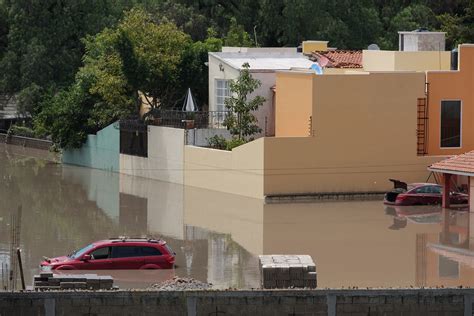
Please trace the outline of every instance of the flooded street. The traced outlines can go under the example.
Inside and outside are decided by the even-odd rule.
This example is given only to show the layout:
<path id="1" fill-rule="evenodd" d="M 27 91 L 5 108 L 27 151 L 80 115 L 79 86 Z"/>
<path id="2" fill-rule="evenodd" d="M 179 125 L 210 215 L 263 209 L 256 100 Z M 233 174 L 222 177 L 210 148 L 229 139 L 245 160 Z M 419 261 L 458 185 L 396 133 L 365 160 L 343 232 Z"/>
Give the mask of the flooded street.
<path id="1" fill-rule="evenodd" d="M 151 271 L 106 271 L 115 277 L 121 287 L 147 287 L 176 275 L 190 277 L 213 284 L 218 287 L 250 288 L 259 286 L 258 254 L 310 254 L 316 263 L 318 275 L 318 287 L 351 287 L 450 286 L 474 286 L 474 245 L 470 244 L 471 238 L 469 213 L 464 211 L 442 212 L 440 207 L 387 207 L 380 201 L 358 201 L 287 204 L 266 204 L 260 200 L 91 169 L 52 163 L 37 157 L 45 154 L 28 149 L 0 144 L 0 260 L 3 268 L 15 262 L 10 249 L 18 246 L 22 249 L 26 283 L 30 284 L 43 256 L 53 257 L 67 254 L 93 241 L 125 235 L 163 237 L 177 254 L 177 268 L 173 270 Z M 5 287 L 6 271 L 1 269 L 1 286 Z"/>

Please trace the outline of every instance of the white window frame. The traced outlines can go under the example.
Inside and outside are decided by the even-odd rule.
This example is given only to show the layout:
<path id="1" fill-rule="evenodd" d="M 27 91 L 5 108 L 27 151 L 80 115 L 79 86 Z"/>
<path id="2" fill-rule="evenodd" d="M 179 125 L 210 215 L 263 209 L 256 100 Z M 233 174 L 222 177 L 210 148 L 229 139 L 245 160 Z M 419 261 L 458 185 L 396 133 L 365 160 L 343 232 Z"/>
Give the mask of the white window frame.
<path id="1" fill-rule="evenodd" d="M 462 123 L 463 119 L 463 101 L 459 99 L 443 99 L 441 100 L 440 101 L 440 108 L 439 115 L 440 120 L 439 131 L 439 143 L 440 149 L 446 149 L 444 150 L 454 149 L 458 149 L 462 148 L 462 135 L 463 127 Z M 441 144 L 441 135 L 442 115 L 442 103 L 446 101 L 455 101 L 460 102 L 460 129 L 459 134 L 460 132 L 460 138 L 459 147 L 442 147 Z"/>
<path id="2" fill-rule="evenodd" d="M 230 89 L 230 80 L 226 79 L 215 79 L 215 111 L 227 111 L 226 107 L 225 106 L 225 100 L 231 97 Z M 219 96 L 224 98 L 224 103 L 222 103 L 222 107 L 219 107 L 220 103 L 218 101 Z M 219 82 L 223 82 L 226 86 L 225 88 L 221 88 L 218 86 Z M 224 94 L 222 95 L 219 94 L 220 91 L 224 91 Z"/>

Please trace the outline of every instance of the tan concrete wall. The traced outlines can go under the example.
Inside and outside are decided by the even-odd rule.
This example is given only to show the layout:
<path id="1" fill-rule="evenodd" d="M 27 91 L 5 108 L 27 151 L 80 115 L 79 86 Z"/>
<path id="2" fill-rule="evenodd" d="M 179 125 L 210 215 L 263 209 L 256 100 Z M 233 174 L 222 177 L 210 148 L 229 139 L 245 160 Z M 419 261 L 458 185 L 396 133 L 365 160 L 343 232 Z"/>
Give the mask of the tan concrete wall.
<path id="1" fill-rule="evenodd" d="M 148 137 L 148 158 L 120 154 L 120 173 L 174 183 L 183 184 L 183 167 L 184 133 L 183 129 L 172 128 L 156 126 L 149 126 Z"/>
<path id="2" fill-rule="evenodd" d="M 450 51 L 387 51 L 365 50 L 363 52 L 363 67 L 365 71 L 416 71 L 439 70 L 450 70 Z"/>
<path id="3" fill-rule="evenodd" d="M 221 191 L 256 198 L 263 198 L 263 137 L 254 141 L 238 147 L 231 151 L 216 150 L 191 146 L 185 146 L 184 151 L 184 185 L 193 186 L 211 190 Z"/>
<path id="4" fill-rule="evenodd" d="M 393 71 L 395 68 L 395 51 L 381 51 L 383 50 L 378 51 L 374 50 L 363 50 L 363 54 L 362 58 L 363 68 L 366 71 Z"/>
<path id="5" fill-rule="evenodd" d="M 470 177 L 469 182 L 469 192 L 470 196 L 468 197 L 470 198 L 469 203 L 470 207 L 469 211 L 472 213 L 474 213 L 474 177 Z M 474 228 L 474 216 L 471 216 L 471 218 L 473 222 L 471 227 L 473 227 Z M 473 234 L 472 238 L 474 238 L 474 229 L 471 230 L 473 231 L 472 235 Z"/>
<path id="6" fill-rule="evenodd" d="M 303 41 L 302 43 L 302 47 L 303 53 L 310 53 L 314 51 L 326 51 L 328 47 L 328 41 Z"/>
<path id="7" fill-rule="evenodd" d="M 275 137 L 303 137 L 309 135 L 309 124 L 312 113 L 312 107 L 313 99 L 312 90 L 313 88 L 312 83 L 314 76 L 312 73 L 302 72 L 278 72 L 276 80 L 275 124 Z"/>
<path id="8" fill-rule="evenodd" d="M 265 195 L 296 193 L 373 191 L 384 191 L 390 188 L 389 177 L 400 178 L 409 182 L 424 181 L 427 177 L 426 167 L 438 158 L 416 157 L 416 110 L 417 98 L 424 97 L 424 73 L 377 73 L 364 75 L 349 75 L 313 76 L 313 88 L 304 96 L 305 90 L 301 91 L 301 98 L 309 98 L 309 92 L 313 93 L 313 121 L 314 137 L 291 138 L 287 137 L 265 138 L 265 174 L 264 191 Z M 277 101 L 285 93 L 277 88 Z M 280 120 L 277 114 L 277 131 Z M 295 123 L 295 130 L 302 129 Z"/>
<path id="9" fill-rule="evenodd" d="M 428 155 L 446 155 L 461 154 L 469 151 L 474 150 L 474 45 L 470 45 L 461 45 L 459 48 L 459 71 L 449 71 L 439 72 L 433 71 L 427 73 L 427 81 L 429 84 L 428 108 L 429 120 Z M 441 148 L 440 145 L 441 124 L 440 120 L 441 100 L 461 100 L 462 121 L 461 126 L 462 131 L 461 136 L 461 148 Z"/>

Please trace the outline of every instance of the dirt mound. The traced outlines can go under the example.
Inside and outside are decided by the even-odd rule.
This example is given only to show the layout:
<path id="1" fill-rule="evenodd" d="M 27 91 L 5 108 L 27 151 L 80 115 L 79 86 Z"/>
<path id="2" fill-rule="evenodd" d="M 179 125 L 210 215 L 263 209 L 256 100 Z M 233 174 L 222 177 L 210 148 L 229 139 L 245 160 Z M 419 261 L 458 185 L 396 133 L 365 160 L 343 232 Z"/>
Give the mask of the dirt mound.
<path id="1" fill-rule="evenodd" d="M 199 281 L 192 278 L 186 278 L 174 277 L 173 279 L 165 281 L 164 282 L 152 285 L 152 290 L 169 291 L 192 290 L 206 290 L 212 288 L 212 284 Z"/>

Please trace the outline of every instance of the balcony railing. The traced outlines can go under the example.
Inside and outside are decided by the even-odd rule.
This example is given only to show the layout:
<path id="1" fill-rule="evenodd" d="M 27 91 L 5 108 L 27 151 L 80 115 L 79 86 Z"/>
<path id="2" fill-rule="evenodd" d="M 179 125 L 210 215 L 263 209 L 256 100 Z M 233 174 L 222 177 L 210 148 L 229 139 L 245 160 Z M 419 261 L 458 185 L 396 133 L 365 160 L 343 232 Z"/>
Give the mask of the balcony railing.
<path id="1" fill-rule="evenodd" d="M 207 111 L 191 112 L 167 110 L 153 110 L 148 114 L 148 118 L 147 120 L 150 125 L 174 127 L 179 128 L 225 128 L 224 124 L 225 118 L 231 113 L 228 111 Z"/>

